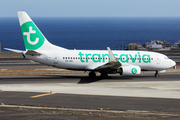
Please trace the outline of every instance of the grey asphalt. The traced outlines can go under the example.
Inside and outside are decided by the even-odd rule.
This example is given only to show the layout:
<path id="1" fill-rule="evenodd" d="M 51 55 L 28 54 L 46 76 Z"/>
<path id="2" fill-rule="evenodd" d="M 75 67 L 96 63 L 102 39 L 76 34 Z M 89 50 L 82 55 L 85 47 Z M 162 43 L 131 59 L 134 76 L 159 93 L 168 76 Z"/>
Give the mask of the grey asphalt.
<path id="1" fill-rule="evenodd" d="M 7 91 L 3 91 L 1 92 L 0 93 L 0 103 L 3 103 L 7 105 L 14 105 L 47 106 L 56 107 L 79 108 L 90 108 L 94 109 L 101 108 L 115 110 L 120 110 L 124 111 L 129 110 L 150 111 L 154 111 L 173 112 L 180 113 L 180 99 L 157 98 L 137 97 L 112 96 L 98 95 L 86 95 L 70 94 L 66 94 L 58 93 L 46 96 L 39 97 L 35 98 L 31 98 L 31 96 L 40 95 L 38 94 L 43 94 L 45 93 L 37 92 L 25 92 Z M 103 83 L 104 82 L 109 82 L 109 83 L 117 81 L 121 82 L 126 81 L 126 82 L 151 81 L 174 81 L 172 80 L 178 81 L 180 77 L 180 74 L 173 74 L 167 73 L 169 74 L 162 74 L 157 80 L 156 78 L 151 76 L 151 74 L 145 74 L 141 76 L 134 77 L 130 77 L 112 76 L 108 79 L 102 79 L 98 78 L 94 80 L 92 80 L 85 76 L 77 75 L 70 75 L 48 76 L 28 76 L 6 77 L 0 77 L 0 83 L 1 85 L 6 84 L 19 84 L 30 83 L 28 84 L 35 83 L 50 83 L 50 82 L 55 84 L 58 83 L 69 83 L 71 82 L 79 84 L 88 84 L 90 83 L 99 81 Z"/>
<path id="2" fill-rule="evenodd" d="M 4 69 L 17 70 L 27 70 L 42 69 L 57 69 L 50 66 L 45 65 L 40 63 L 29 60 L 25 58 L 19 57 L 15 58 L 15 57 L 13 58 L 0 58 L 0 69 Z"/>
<path id="3" fill-rule="evenodd" d="M 171 112 L 175 112 L 180 113 L 180 100 L 178 99 L 168 99 L 150 98 L 130 97 L 123 97 L 107 96 L 87 95 L 66 94 L 59 94 L 61 93 L 35 98 L 30 98 L 30 96 L 32 96 L 40 94 L 45 94 L 43 93 L 23 92 L 1 92 L 0 95 L 0 99 L 1 103 L 3 103 L 7 105 L 21 105 L 40 106 L 44 106 L 73 108 L 82 108 L 95 109 L 99 108 L 115 110 L 119 110 L 124 111 L 128 110 L 149 111 L 156 111 Z"/>

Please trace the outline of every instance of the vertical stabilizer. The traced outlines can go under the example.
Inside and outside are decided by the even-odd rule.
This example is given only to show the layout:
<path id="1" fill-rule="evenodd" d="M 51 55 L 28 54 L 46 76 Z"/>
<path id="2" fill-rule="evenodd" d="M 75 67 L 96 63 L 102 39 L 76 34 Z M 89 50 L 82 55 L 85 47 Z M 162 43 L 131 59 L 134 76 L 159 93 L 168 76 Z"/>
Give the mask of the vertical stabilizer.
<path id="1" fill-rule="evenodd" d="M 35 24 L 27 14 L 26 12 L 21 11 L 19 12 L 18 13 L 19 23 L 20 23 L 22 34 L 26 50 L 36 50 L 40 51 L 49 50 L 66 50 L 65 48 L 59 47 L 52 44 L 48 41 L 38 28 Z"/>

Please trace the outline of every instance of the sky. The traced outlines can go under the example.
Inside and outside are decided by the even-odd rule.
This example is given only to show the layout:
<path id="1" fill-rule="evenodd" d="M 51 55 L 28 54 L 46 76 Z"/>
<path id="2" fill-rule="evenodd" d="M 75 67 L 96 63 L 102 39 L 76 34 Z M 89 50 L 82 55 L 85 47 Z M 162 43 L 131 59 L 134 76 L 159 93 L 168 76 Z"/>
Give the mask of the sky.
<path id="1" fill-rule="evenodd" d="M 0 0 L 0 17 L 17 17 L 17 11 L 25 11 L 32 17 L 180 17 L 180 0 Z"/>

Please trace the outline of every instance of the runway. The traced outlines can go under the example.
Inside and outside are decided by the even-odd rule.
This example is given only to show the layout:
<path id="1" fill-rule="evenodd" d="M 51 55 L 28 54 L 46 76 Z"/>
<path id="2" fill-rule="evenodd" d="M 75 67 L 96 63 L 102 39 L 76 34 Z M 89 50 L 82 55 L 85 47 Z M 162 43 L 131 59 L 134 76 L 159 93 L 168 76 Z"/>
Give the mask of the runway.
<path id="1" fill-rule="evenodd" d="M 163 111 L 180 112 L 180 98 L 179 94 L 180 90 L 180 82 L 179 80 L 180 74 L 176 73 L 171 73 L 161 74 L 160 78 L 155 78 L 152 73 L 145 73 L 140 76 L 132 77 L 127 76 L 125 77 L 111 75 L 109 79 L 100 79 L 100 77 L 94 80 L 89 79 L 86 75 L 70 75 L 48 76 L 27 76 L 5 77 L 0 77 L 0 89 L 2 89 L 2 92 L 0 92 L 0 102 L 6 104 L 21 105 L 19 104 L 28 105 L 37 105 L 58 107 L 81 108 L 92 108 L 96 109 L 99 108 L 103 108 L 117 110 L 128 110 L 151 111 Z M 51 91 L 56 94 L 53 94 L 32 98 L 32 96 L 40 95 L 50 93 Z"/>
<path id="2" fill-rule="evenodd" d="M 0 76 L 0 90 L 3 90 L 0 93 L 0 103 L 4 103 L 6 105 L 19 105 L 42 106 L 61 107 L 72 108 L 76 108 L 95 109 L 100 108 L 114 110 L 120 110 L 125 111 L 129 110 L 148 111 L 156 111 L 171 112 L 180 113 L 180 74 L 179 70 L 174 70 L 172 69 L 167 72 L 160 74 L 159 78 L 154 77 L 154 72 L 144 72 L 139 76 L 121 76 L 118 74 L 114 75 L 110 75 L 108 79 L 101 79 L 99 74 L 96 79 L 92 79 L 88 78 L 87 74 L 81 74 L 59 75 L 50 75 L 14 76 Z M 27 68 L 35 70 L 36 69 L 55 69 L 50 67 L 28 60 L 13 58 L 5 58 L 3 61 L 1 57 L 0 69 L 27 69 Z M 176 62 L 179 64 L 179 57 Z M 51 92 L 54 94 L 49 94 Z M 13 65 L 16 64 L 16 66 Z"/>
<path id="3" fill-rule="evenodd" d="M 113 75 L 111 76 L 107 79 L 100 79 L 102 78 L 98 77 L 95 79 L 91 79 L 86 75 L 60 75 L 38 76 L 22 76 L 16 77 L 18 76 L 10 77 L 1 77 L 0 80 L 0 84 L 1 84 L 0 88 L 4 91 L 14 91 L 41 92 L 48 92 L 52 91 L 58 93 L 79 94 L 98 95 L 121 96 L 147 97 L 164 98 L 171 98 L 180 99 L 179 93 L 180 87 L 180 82 L 179 80 L 180 74 L 175 73 L 173 74 L 169 73 L 163 74 L 158 78 L 154 78 L 154 73 L 145 73 L 140 76 L 125 76 Z"/>
<path id="4" fill-rule="evenodd" d="M 0 101 L 6 104 L 12 105 L 16 105 L 37 106 L 43 106 L 58 107 L 67 108 L 88 109 L 96 109 L 101 108 L 111 110 L 116 110 L 125 111 L 129 110 L 146 111 L 156 111 L 171 112 L 180 113 L 180 101 L 177 99 L 168 99 L 148 98 L 130 97 L 126 97 L 120 96 L 122 97 L 108 96 L 87 95 L 67 94 L 63 94 L 59 93 L 41 97 L 33 98 L 30 97 L 32 96 L 41 94 L 45 94 L 43 93 L 38 93 L 40 92 L 35 93 L 31 92 L 3 92 L 1 93 L 0 94 Z"/>

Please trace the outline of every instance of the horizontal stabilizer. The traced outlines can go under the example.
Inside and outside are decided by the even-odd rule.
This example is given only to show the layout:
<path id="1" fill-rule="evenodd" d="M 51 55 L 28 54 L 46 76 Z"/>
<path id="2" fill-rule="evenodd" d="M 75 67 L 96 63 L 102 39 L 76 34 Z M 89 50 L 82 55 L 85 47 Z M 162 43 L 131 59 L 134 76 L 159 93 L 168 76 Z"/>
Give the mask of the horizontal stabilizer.
<path id="1" fill-rule="evenodd" d="M 23 54 L 24 51 L 25 53 L 25 51 L 13 49 L 7 48 L 5 48 L 3 49 L 8 50 L 14 52 Z"/>

